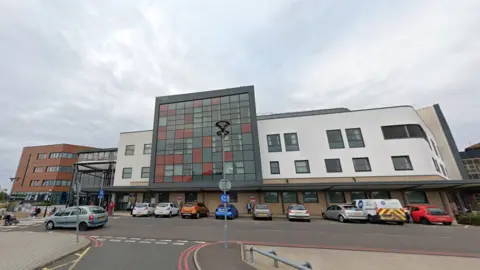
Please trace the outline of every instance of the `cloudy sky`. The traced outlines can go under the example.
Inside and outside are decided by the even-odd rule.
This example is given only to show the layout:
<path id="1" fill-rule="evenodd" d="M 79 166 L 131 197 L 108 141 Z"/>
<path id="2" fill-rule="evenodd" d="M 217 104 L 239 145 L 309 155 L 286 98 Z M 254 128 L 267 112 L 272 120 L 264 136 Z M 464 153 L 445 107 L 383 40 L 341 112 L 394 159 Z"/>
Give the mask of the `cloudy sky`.
<path id="1" fill-rule="evenodd" d="M 479 141 L 480 127 L 478 119 L 480 111 L 480 1 L 419 1 L 295 0 L 189 1 L 130 1 L 126 0 L 56 1 L 18 1 L 0 0 L 0 153 L 0 184 L 6 184 L 15 173 L 22 147 L 32 145 L 67 143 L 115 148 L 120 131 L 151 129 L 155 96 L 225 88 L 255 84 L 258 111 L 262 113 L 320 108 L 345 107 L 352 109 L 391 105 L 410 104 L 419 107 L 440 103 L 460 148 Z"/>

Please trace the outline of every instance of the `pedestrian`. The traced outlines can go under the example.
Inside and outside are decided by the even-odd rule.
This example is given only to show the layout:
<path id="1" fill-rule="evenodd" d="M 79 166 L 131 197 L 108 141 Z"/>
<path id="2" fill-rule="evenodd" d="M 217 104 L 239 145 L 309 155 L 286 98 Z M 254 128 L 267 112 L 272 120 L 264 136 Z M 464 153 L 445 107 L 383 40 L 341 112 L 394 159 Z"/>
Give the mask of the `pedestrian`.
<path id="1" fill-rule="evenodd" d="M 247 208 L 248 214 L 251 214 L 252 206 L 250 202 L 247 204 Z"/>

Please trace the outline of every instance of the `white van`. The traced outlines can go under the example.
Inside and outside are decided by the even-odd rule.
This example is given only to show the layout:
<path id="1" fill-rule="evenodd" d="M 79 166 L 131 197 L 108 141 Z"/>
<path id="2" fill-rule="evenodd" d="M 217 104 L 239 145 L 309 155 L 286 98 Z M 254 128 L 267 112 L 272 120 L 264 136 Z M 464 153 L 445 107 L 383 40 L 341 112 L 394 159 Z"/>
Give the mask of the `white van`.
<path id="1" fill-rule="evenodd" d="M 381 221 L 388 222 L 394 222 L 402 226 L 406 221 L 406 216 L 402 205 L 399 200 L 395 199 L 362 199 L 360 200 L 355 200 L 351 203 L 362 210 L 367 214 L 368 221 L 372 223 Z"/>

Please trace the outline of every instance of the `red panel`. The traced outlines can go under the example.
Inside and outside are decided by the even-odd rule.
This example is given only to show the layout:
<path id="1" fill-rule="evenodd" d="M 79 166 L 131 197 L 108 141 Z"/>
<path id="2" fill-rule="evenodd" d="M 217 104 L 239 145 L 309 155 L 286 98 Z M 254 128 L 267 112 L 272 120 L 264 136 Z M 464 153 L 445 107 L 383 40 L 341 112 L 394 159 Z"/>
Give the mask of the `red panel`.
<path id="1" fill-rule="evenodd" d="M 201 148 L 199 149 L 193 149 L 192 154 L 193 152 L 193 162 L 196 163 L 201 163 L 202 161 L 202 150 Z"/>
<path id="2" fill-rule="evenodd" d="M 168 114 L 168 112 L 166 111 L 160 111 L 160 114 L 158 114 L 162 117 L 166 117 Z"/>
<path id="3" fill-rule="evenodd" d="M 163 178 L 164 174 L 164 165 L 156 165 L 155 170 L 155 177 L 160 176 L 162 176 Z"/>
<path id="4" fill-rule="evenodd" d="M 176 111 L 174 110 L 168 110 L 168 116 L 175 116 L 176 115 Z"/>
<path id="5" fill-rule="evenodd" d="M 164 131 L 158 131 L 157 135 L 158 133 L 157 139 L 161 140 L 165 140 L 166 138 L 166 132 Z"/>
<path id="6" fill-rule="evenodd" d="M 170 164 L 168 165 L 174 164 L 174 155 L 166 155 L 165 158 L 165 164 Z"/>
<path id="7" fill-rule="evenodd" d="M 164 182 L 164 177 L 163 176 L 159 177 L 161 176 L 156 176 L 155 179 L 155 183 L 160 183 Z"/>
<path id="8" fill-rule="evenodd" d="M 204 137 L 203 138 L 203 147 L 205 148 L 212 147 L 212 137 L 210 136 L 206 136 Z"/>
<path id="9" fill-rule="evenodd" d="M 167 111 L 168 109 L 168 105 L 160 105 L 160 111 Z"/>
<path id="10" fill-rule="evenodd" d="M 212 175 L 213 173 L 213 163 L 203 163 L 203 175 Z"/>
<path id="11" fill-rule="evenodd" d="M 211 103 L 213 105 L 221 104 L 220 103 L 220 98 L 212 98 Z"/>
<path id="12" fill-rule="evenodd" d="M 176 139 L 180 139 L 184 138 L 184 131 L 182 130 L 175 130 L 175 137 Z"/>
<path id="13" fill-rule="evenodd" d="M 185 129 L 184 132 L 183 136 L 185 137 L 183 138 L 189 138 L 193 137 L 193 129 Z"/>
<path id="14" fill-rule="evenodd" d="M 232 161 L 233 159 L 233 152 L 225 152 L 225 161 Z"/>
<path id="15" fill-rule="evenodd" d="M 162 131 L 165 132 L 166 130 L 166 126 L 160 126 L 159 128 L 158 126 L 158 131 Z"/>
<path id="16" fill-rule="evenodd" d="M 183 182 L 191 182 L 192 180 L 192 176 L 183 176 Z"/>
<path id="17" fill-rule="evenodd" d="M 203 101 L 201 100 L 195 100 L 193 103 L 193 107 L 199 107 L 203 106 Z"/>
<path id="18" fill-rule="evenodd" d="M 159 164 L 165 164 L 165 156 L 156 156 L 156 162 L 157 166 Z"/>
<path id="19" fill-rule="evenodd" d="M 174 162 L 175 164 L 179 164 L 183 163 L 183 155 L 177 154 L 175 155 L 174 156 Z"/>
<path id="20" fill-rule="evenodd" d="M 182 182 L 183 178 L 182 176 L 174 176 L 173 178 L 173 182 Z"/>
<path id="21" fill-rule="evenodd" d="M 251 133 L 251 124 L 249 123 L 244 123 L 243 125 L 242 123 L 241 130 L 242 128 L 242 133 Z"/>

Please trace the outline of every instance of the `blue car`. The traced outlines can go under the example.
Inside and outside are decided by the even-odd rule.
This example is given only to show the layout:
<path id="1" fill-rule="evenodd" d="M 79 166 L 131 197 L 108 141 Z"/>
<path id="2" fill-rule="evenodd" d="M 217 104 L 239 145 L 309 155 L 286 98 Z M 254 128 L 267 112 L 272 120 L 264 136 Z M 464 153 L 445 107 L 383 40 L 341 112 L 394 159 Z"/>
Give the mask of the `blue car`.
<path id="1" fill-rule="evenodd" d="M 235 206 L 231 204 L 227 204 L 227 212 L 226 210 L 227 219 L 233 219 L 238 217 L 239 215 L 238 209 Z M 218 219 L 224 219 L 225 217 L 225 209 L 223 204 L 220 204 L 217 208 L 215 212 L 215 218 Z"/>

